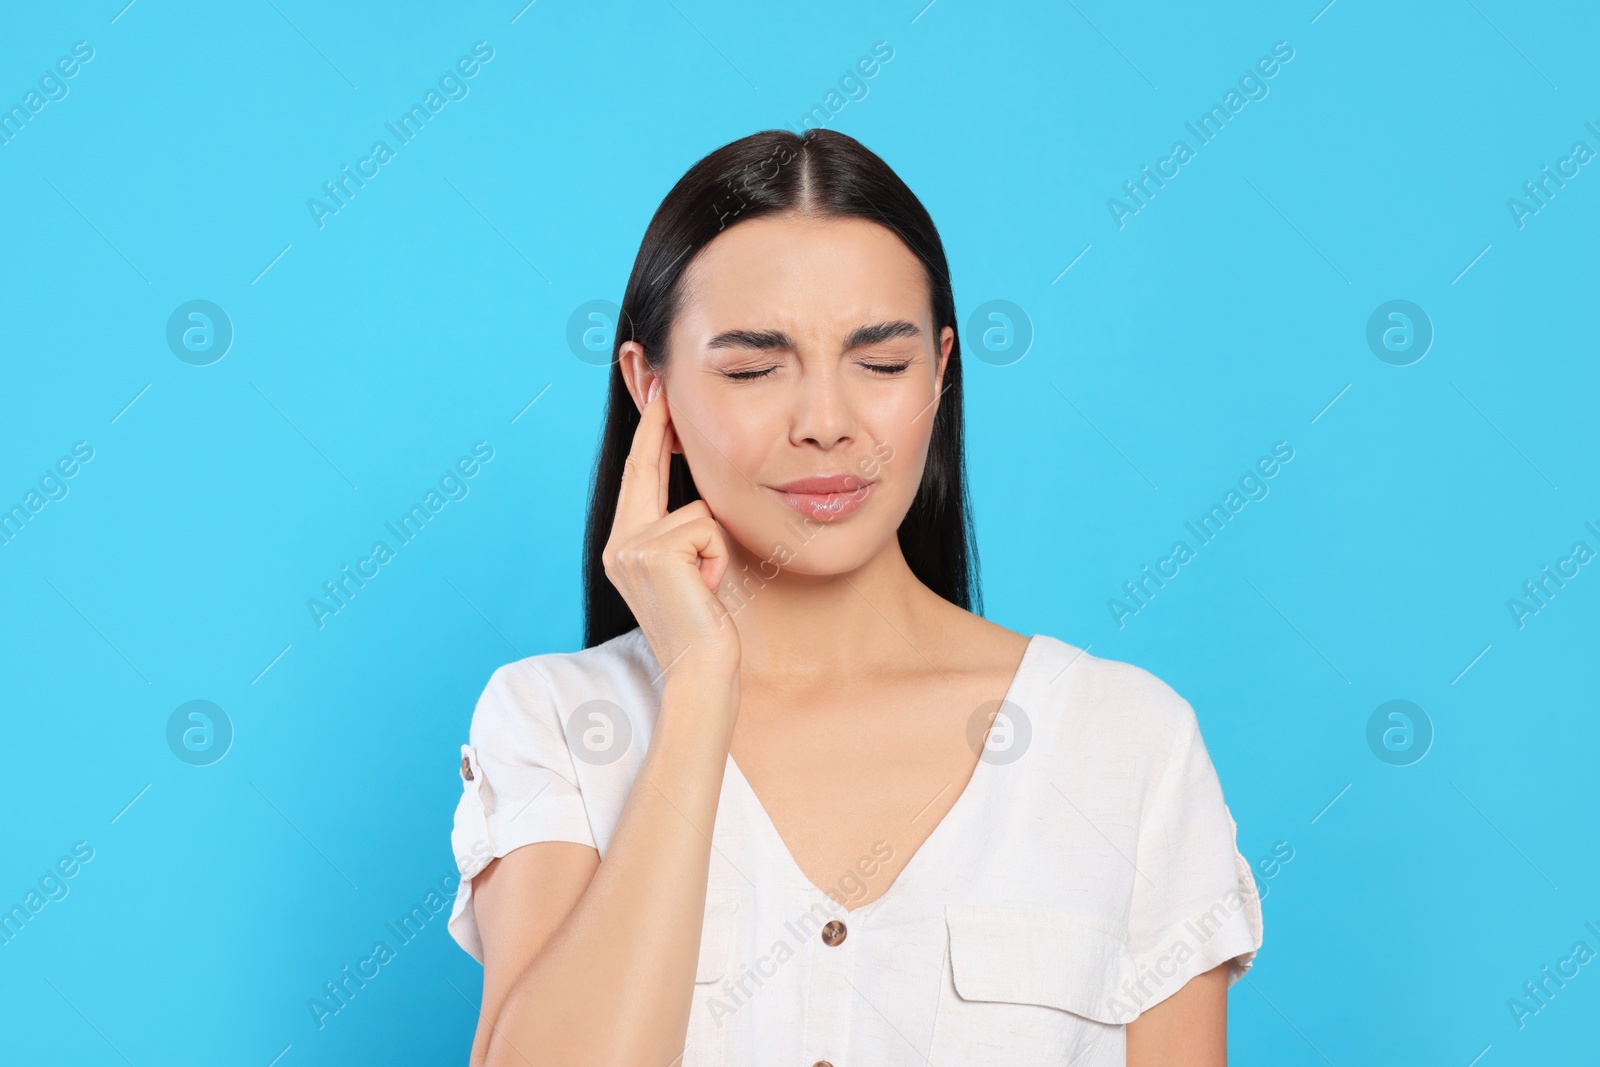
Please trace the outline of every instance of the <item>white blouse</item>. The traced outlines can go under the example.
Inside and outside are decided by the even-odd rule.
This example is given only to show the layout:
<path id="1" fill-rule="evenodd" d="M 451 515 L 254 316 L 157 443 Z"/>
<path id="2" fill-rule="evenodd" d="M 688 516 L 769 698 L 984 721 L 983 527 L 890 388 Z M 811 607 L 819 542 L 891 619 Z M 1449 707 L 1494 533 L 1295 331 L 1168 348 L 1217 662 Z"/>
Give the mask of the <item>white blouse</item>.
<path id="1" fill-rule="evenodd" d="M 853 911 L 841 906 L 865 894 L 852 873 L 824 890 L 805 878 L 731 755 L 727 761 L 712 839 L 706 907 L 683 1067 L 754 1064 L 829 1067 L 1040 1065 L 1107 1067 L 1125 1064 L 1125 1024 L 1199 974 L 1230 960 L 1229 986 L 1248 970 L 1262 941 L 1262 912 L 1250 868 L 1236 848 L 1236 829 L 1190 705 L 1153 675 L 1040 634 L 1032 637 L 993 726 L 972 736 L 982 755 L 958 800 L 881 895 Z M 638 628 L 590 649 L 534 656 L 496 669 L 477 704 L 460 765 L 463 787 L 451 841 L 462 877 L 447 928 L 466 952 L 483 961 L 470 880 L 492 860 L 532 842 L 559 840 L 592 845 L 604 857 L 651 738 L 662 690 L 657 659 Z M 882 842 L 856 866 L 869 879 L 889 846 Z"/>

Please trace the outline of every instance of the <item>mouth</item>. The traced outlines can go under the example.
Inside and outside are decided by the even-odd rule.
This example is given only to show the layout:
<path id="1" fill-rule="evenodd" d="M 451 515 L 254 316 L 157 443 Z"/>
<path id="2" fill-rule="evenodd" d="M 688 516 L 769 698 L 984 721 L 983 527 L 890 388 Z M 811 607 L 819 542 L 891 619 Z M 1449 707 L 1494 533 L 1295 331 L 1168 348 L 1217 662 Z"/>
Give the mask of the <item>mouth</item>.
<path id="1" fill-rule="evenodd" d="M 771 487 L 788 507 L 816 521 L 827 523 L 836 522 L 853 514 L 865 504 L 875 483 L 865 480 L 854 474 L 836 474 L 804 478 Z"/>

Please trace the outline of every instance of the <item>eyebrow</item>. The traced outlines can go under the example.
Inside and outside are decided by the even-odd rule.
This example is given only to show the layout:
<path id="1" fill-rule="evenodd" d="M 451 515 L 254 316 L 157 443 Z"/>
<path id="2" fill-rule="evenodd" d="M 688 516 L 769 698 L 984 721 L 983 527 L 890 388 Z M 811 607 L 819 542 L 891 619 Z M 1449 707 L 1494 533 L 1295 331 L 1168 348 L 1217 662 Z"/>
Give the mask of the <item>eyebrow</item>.
<path id="1" fill-rule="evenodd" d="M 707 342 L 706 349 L 735 348 L 763 350 L 782 349 L 793 349 L 797 347 L 791 337 L 781 330 L 749 330 L 738 329 L 721 332 Z M 841 349 L 847 351 L 901 337 L 920 337 L 923 333 L 916 324 L 905 320 L 893 320 L 858 327 L 848 335 Z"/>

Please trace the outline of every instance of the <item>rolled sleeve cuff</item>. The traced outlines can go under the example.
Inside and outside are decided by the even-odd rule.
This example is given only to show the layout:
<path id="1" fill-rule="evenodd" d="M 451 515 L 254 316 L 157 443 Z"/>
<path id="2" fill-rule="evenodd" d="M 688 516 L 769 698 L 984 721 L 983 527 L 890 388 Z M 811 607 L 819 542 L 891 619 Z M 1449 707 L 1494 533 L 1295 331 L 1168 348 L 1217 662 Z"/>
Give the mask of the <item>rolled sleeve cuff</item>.
<path id="1" fill-rule="evenodd" d="M 1154 948 L 1132 959 L 1131 973 L 1117 1000 L 1123 1023 L 1129 1022 L 1181 989 L 1189 980 L 1227 962 L 1229 989 L 1250 970 L 1263 940 L 1263 920 L 1259 896 L 1249 864 L 1235 848 L 1234 852 L 1237 886 L 1208 906 L 1199 905 L 1190 916 L 1168 927 L 1154 943 Z"/>
<path id="2" fill-rule="evenodd" d="M 472 879 L 493 861 L 524 845 L 545 841 L 564 841 L 596 846 L 580 791 L 552 771 L 541 768 L 520 777 L 530 790 L 527 796 L 498 797 L 486 777 L 474 746 L 463 743 L 461 770 L 463 789 L 456 811 L 452 833 L 452 846 L 461 880 L 447 927 L 459 945 L 482 964 L 483 949 L 472 903 Z"/>

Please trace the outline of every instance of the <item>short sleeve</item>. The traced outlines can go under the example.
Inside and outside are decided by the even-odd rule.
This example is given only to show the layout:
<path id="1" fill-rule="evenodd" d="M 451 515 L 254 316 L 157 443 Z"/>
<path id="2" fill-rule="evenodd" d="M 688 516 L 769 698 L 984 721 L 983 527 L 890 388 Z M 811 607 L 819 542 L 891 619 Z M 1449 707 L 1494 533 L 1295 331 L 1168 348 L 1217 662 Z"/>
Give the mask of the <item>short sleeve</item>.
<path id="1" fill-rule="evenodd" d="M 566 841 L 596 846 L 558 712 L 547 685 L 526 660 L 497 668 L 476 704 L 469 730 L 469 743 L 461 746 L 459 774 L 463 790 L 456 808 L 451 841 L 461 879 L 447 928 L 460 946 L 481 963 L 484 955 L 471 898 L 471 880 L 491 862 L 522 846 L 540 841 Z"/>
<path id="2" fill-rule="evenodd" d="M 1251 966 L 1264 938 L 1261 905 L 1250 866 L 1237 849 L 1237 830 L 1191 707 L 1172 693 L 1178 708 L 1178 737 L 1159 771 L 1150 779 L 1139 830 L 1136 871 L 1129 921 L 1129 948 L 1134 970 L 1132 987 L 1137 1015 L 1177 992 L 1189 979 L 1230 961 L 1228 984 L 1230 988 Z"/>

